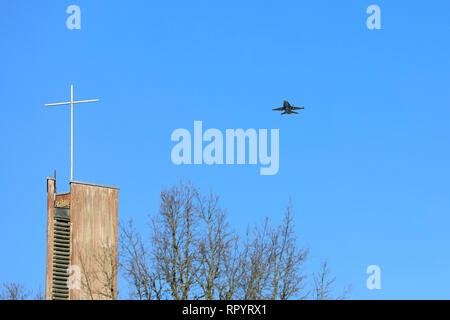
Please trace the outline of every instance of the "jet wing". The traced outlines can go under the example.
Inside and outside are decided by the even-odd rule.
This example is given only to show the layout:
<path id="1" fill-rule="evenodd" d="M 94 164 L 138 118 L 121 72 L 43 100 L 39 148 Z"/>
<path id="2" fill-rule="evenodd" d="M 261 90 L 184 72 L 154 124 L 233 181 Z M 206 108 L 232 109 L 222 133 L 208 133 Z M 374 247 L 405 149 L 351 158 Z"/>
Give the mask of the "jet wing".
<path id="1" fill-rule="evenodd" d="M 293 110 L 297 110 L 304 109 L 304 107 L 292 107 Z"/>
<path id="2" fill-rule="evenodd" d="M 280 111 L 286 109 L 283 107 L 279 107 L 281 108 L 277 108 L 271 109 L 274 111 Z"/>

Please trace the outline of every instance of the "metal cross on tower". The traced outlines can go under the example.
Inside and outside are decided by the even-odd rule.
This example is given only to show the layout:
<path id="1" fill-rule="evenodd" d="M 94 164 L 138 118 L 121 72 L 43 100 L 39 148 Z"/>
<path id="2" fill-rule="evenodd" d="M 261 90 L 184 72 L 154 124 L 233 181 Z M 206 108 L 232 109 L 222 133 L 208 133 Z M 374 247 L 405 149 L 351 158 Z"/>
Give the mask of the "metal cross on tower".
<path id="1" fill-rule="evenodd" d="M 76 104 L 81 103 L 96 102 L 100 100 L 98 99 L 85 100 L 75 101 L 73 99 L 73 85 L 71 85 L 71 100 L 68 102 L 57 103 L 45 104 L 46 107 L 50 106 L 71 105 L 71 156 L 71 168 L 70 179 L 72 182 L 73 178 L 73 105 Z"/>

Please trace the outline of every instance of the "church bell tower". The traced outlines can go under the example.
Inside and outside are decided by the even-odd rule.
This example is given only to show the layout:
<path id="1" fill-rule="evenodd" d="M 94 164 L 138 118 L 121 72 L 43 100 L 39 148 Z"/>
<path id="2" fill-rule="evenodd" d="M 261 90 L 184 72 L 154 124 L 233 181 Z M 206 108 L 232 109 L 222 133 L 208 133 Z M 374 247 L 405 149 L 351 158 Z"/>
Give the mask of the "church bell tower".
<path id="1" fill-rule="evenodd" d="M 70 182 L 70 192 L 62 193 L 56 193 L 56 179 L 49 177 L 47 181 L 47 254 L 46 283 L 46 299 L 63 300 L 98 299 L 115 299 L 117 295 L 118 221 L 118 188 L 110 186 L 74 181 Z"/>

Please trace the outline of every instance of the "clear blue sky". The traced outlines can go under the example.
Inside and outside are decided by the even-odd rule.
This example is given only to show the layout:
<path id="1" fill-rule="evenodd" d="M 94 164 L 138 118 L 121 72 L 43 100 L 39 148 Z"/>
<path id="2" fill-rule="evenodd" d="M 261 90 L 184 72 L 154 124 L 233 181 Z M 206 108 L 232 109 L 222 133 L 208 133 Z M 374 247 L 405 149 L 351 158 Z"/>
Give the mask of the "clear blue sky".
<path id="1" fill-rule="evenodd" d="M 268 216 L 275 222 L 279 222 L 290 195 L 293 199 L 300 243 L 312 249 L 307 271 L 314 272 L 320 261 L 327 258 L 340 288 L 349 283 L 353 285 L 352 297 L 361 299 L 430 298 L 450 298 L 448 273 L 450 269 L 450 89 L 449 1 L 158 1 L 1 1 L 0 8 L 0 165 L 0 281 L 20 281 L 33 290 L 45 282 L 46 230 L 46 179 L 56 168 L 59 191 L 69 191 L 69 109 L 65 107 L 44 108 L 44 104 L 69 100 L 70 84 L 75 84 L 75 99 L 100 98 L 102 102 L 75 106 L 75 179 L 119 186 L 119 216 L 122 221 L 132 217 L 144 228 L 148 214 L 158 213 L 160 188 L 176 183 L 181 178 L 190 179 L 206 192 L 211 188 L 221 196 L 222 205 L 228 209 L 230 222 L 240 233 L 247 226 Z M 192 129 L 194 120 L 202 120 L 204 128 L 280 128 L 280 170 L 276 176 L 259 176 L 259 166 L 175 166 L 170 159 L 172 131 L 178 128 Z M 380 265 L 382 290 L 367 290 L 365 269 L 372 264 Z M 301 115 L 282 117 L 270 109 L 281 105 L 283 98 L 306 108 Z M 366 8 L 372 4 L 380 5 L 382 30 L 368 30 Z M 81 30 L 68 30 L 66 9 L 72 3 L 81 7 Z"/>

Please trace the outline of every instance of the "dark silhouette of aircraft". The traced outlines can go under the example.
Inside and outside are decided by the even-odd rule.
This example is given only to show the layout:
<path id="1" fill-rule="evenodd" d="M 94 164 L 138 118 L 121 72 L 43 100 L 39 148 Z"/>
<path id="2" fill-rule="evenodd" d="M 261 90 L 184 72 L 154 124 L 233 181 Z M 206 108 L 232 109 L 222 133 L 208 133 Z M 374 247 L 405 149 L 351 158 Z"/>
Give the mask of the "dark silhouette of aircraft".
<path id="1" fill-rule="evenodd" d="M 274 111 L 283 111 L 280 115 L 289 114 L 295 113 L 293 114 L 298 114 L 298 112 L 293 111 L 296 110 L 304 109 L 304 107 L 296 107 L 292 105 L 286 100 L 284 100 L 283 105 L 283 107 L 272 109 Z"/>

